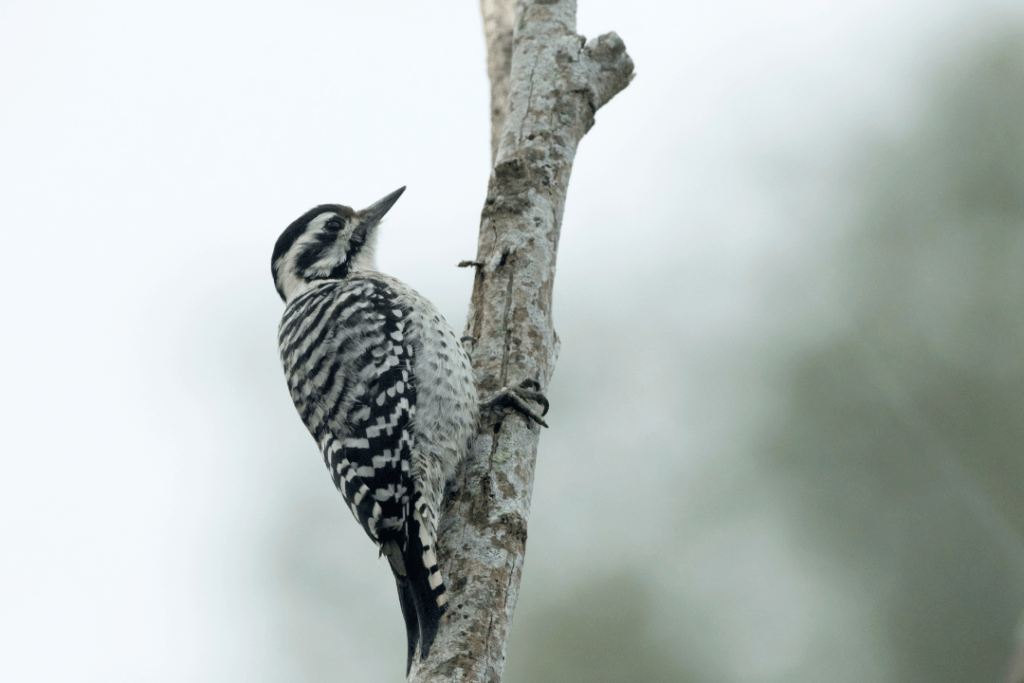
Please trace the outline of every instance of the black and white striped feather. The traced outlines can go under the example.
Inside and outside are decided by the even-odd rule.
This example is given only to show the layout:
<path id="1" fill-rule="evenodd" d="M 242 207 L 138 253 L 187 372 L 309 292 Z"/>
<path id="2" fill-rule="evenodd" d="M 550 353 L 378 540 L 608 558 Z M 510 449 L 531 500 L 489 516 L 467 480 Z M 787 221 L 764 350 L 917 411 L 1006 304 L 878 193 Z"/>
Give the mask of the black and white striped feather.
<path id="1" fill-rule="evenodd" d="M 393 194 L 361 213 L 334 204 L 315 208 L 293 223 L 279 239 L 272 263 L 276 286 L 287 305 L 279 329 L 279 349 L 290 393 L 300 416 L 313 436 L 336 485 L 357 521 L 388 559 L 396 580 L 408 637 L 408 670 L 418 644 L 421 658 L 427 656 L 448 601 L 435 550 L 437 529 L 444 487 L 467 450 L 477 419 L 476 392 L 469 360 L 454 333 L 430 302 L 404 284 L 373 270 L 372 249 L 380 203 L 398 198 Z"/>

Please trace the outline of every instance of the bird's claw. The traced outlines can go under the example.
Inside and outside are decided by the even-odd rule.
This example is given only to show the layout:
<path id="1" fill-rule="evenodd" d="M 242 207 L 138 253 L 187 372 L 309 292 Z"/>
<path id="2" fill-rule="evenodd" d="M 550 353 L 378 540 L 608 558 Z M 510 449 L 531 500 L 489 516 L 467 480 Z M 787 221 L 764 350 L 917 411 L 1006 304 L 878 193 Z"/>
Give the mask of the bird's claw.
<path id="1" fill-rule="evenodd" d="M 549 409 L 549 402 L 545 395 L 539 391 L 540 385 L 536 380 L 526 379 L 517 386 L 513 387 L 505 387 L 491 397 L 481 402 L 481 406 L 493 411 L 497 406 L 506 406 L 515 409 L 527 418 L 528 423 L 531 419 L 544 427 L 549 427 L 543 419 Z M 536 411 L 528 405 L 527 400 L 543 406 L 542 412 L 538 415 Z"/>

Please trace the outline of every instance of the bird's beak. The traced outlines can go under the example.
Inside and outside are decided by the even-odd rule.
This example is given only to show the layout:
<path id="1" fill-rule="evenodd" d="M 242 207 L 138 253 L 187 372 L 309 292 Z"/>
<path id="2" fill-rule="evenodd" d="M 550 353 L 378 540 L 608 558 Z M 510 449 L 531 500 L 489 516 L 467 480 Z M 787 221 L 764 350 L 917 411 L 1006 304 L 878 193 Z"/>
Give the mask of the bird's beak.
<path id="1" fill-rule="evenodd" d="M 391 193 L 365 209 L 359 212 L 362 217 L 362 221 L 365 225 L 372 226 L 379 222 L 395 203 L 405 190 L 405 185 L 397 190 Z"/>

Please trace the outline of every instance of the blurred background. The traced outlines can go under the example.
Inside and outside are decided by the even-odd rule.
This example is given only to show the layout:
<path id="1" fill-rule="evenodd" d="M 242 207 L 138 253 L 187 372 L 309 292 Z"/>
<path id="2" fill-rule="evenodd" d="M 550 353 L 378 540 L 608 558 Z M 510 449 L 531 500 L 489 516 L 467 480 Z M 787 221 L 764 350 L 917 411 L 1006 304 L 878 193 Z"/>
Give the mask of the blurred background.
<path id="1" fill-rule="evenodd" d="M 555 323 L 563 341 L 539 455 L 527 557 L 506 671 L 509 683 L 672 681 L 699 683 L 1001 683 L 1018 638 L 1024 595 L 1024 6 L 996 0 L 803 0 L 654 3 L 580 0 L 579 31 L 589 37 L 615 29 L 636 61 L 637 79 L 601 111 L 579 150 L 564 219 L 555 292 Z M 281 307 L 268 270 L 273 242 L 288 223 L 317 202 L 367 205 L 402 185 L 410 187 L 382 228 L 378 265 L 432 298 L 458 330 L 464 323 L 472 275 L 454 264 L 472 256 L 489 167 L 488 92 L 477 3 L 1 1 L 0 10 L 0 224 L 3 230 L 3 383 L 0 438 L 0 676 L 11 681 L 395 681 L 403 678 L 404 634 L 392 578 L 342 504 L 287 395 L 275 348 Z"/>

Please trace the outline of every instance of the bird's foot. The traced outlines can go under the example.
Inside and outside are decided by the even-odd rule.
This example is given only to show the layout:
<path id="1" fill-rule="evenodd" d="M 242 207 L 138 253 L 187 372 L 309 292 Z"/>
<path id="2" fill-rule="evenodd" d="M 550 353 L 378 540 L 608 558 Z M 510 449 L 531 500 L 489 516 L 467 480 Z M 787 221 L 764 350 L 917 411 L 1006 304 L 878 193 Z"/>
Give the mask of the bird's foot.
<path id="1" fill-rule="evenodd" d="M 540 385 L 536 380 L 526 379 L 517 386 L 513 387 L 505 387 L 492 396 L 480 402 L 480 407 L 496 413 L 495 409 L 499 407 L 509 407 L 519 412 L 527 418 L 528 423 L 531 419 L 544 427 L 549 427 L 543 419 L 549 408 L 549 402 L 544 394 L 540 392 Z M 527 403 L 528 401 L 541 405 L 543 409 L 539 414 Z"/>

